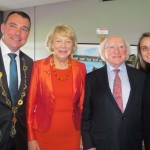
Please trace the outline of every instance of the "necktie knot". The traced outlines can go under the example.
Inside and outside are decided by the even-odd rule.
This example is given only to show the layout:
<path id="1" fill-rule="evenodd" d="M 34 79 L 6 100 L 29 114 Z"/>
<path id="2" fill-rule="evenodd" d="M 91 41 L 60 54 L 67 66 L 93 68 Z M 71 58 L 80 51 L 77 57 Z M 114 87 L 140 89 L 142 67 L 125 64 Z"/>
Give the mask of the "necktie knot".
<path id="1" fill-rule="evenodd" d="M 8 56 L 12 59 L 10 60 L 15 60 L 15 58 L 17 55 L 13 53 L 9 53 Z"/>
<path id="2" fill-rule="evenodd" d="M 116 76 L 120 70 L 121 69 L 114 69 L 113 71 L 115 74 Z"/>

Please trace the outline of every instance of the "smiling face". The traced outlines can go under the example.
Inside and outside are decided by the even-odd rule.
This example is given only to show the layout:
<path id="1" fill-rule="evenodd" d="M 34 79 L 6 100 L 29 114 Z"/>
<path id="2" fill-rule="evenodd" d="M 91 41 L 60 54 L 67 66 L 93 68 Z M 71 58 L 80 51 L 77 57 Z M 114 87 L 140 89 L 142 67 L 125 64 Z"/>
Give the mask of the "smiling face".
<path id="1" fill-rule="evenodd" d="M 24 18 L 16 13 L 9 16 L 9 17 L 6 23 L 1 25 L 1 30 L 3 34 L 2 39 L 6 46 L 13 52 L 17 51 L 18 50 L 23 46 L 24 46 L 27 41 L 27 39 L 29 35 L 30 22 L 29 21 L 27 18 Z"/>
<path id="2" fill-rule="evenodd" d="M 145 37 L 141 40 L 140 44 L 140 48 L 142 57 L 144 60 L 145 61 L 148 63 L 150 63 L 150 37 Z"/>
<path id="3" fill-rule="evenodd" d="M 54 57 L 59 60 L 62 61 L 63 61 L 67 60 L 70 54 L 72 53 L 73 49 L 73 43 L 71 39 L 65 36 L 63 36 L 57 33 L 55 33 L 54 36 L 52 43 L 52 48 L 54 51 Z"/>
<path id="4" fill-rule="evenodd" d="M 127 58 L 128 58 L 128 54 L 126 48 L 124 40 L 120 37 L 116 36 L 113 36 L 109 38 L 108 39 L 105 44 L 103 51 L 102 49 L 102 54 L 106 62 L 108 62 L 112 67 L 117 68 L 123 63 L 124 63 Z"/>

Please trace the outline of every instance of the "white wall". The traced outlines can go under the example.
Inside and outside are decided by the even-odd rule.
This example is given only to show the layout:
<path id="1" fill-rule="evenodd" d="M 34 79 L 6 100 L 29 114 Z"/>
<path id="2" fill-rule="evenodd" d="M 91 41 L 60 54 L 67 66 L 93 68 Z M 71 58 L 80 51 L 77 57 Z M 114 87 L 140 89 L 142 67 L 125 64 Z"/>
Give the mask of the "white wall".
<path id="1" fill-rule="evenodd" d="M 26 52 L 33 58 L 38 59 L 43 58 L 49 55 L 48 51 L 45 47 L 45 40 L 48 33 L 51 28 L 55 25 L 62 24 L 66 24 L 71 25 L 74 29 L 77 35 L 78 41 L 80 43 L 99 43 L 99 37 L 96 33 L 96 28 L 108 27 L 109 32 L 109 36 L 114 35 L 118 35 L 122 36 L 125 40 L 131 44 L 136 45 L 140 36 L 143 32 L 150 31 L 150 13 L 149 8 L 150 4 L 150 0 L 117 0 L 105 2 L 101 2 L 100 0 L 76 0 L 72 1 L 64 2 L 52 4 L 21 9 L 26 12 L 30 15 L 32 21 L 32 25 L 30 37 L 27 44 L 23 49 Z M 5 17 L 9 12 L 4 12 Z"/>

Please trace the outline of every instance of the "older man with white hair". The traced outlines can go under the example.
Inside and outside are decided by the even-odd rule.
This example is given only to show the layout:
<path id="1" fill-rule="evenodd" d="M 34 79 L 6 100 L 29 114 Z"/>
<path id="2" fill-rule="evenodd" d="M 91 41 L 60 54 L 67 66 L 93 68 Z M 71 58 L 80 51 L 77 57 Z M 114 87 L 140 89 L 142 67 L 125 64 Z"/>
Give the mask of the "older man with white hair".
<path id="1" fill-rule="evenodd" d="M 125 62 L 128 58 L 130 53 L 130 46 L 121 37 L 117 36 L 112 36 L 107 39 L 101 43 L 100 47 L 100 51 L 101 57 L 107 64 L 103 67 L 92 72 L 87 74 L 86 79 L 85 97 L 84 102 L 82 121 L 82 131 L 83 149 L 86 150 L 142 150 L 142 141 L 143 137 L 142 128 L 142 121 L 141 123 L 142 112 L 141 108 L 142 104 L 142 95 L 144 87 L 145 74 L 142 72 L 132 67 L 128 66 Z"/>

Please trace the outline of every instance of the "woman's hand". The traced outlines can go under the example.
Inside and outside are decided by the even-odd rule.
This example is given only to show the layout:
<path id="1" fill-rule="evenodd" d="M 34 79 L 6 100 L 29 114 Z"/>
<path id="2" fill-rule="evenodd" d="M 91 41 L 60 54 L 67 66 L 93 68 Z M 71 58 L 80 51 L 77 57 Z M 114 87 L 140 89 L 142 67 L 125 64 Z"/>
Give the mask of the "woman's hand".
<path id="1" fill-rule="evenodd" d="M 40 148 L 36 140 L 32 140 L 34 141 L 29 141 L 28 144 L 28 150 L 40 150 Z"/>
<path id="2" fill-rule="evenodd" d="M 96 150 L 96 148 L 89 148 L 91 149 L 87 149 L 90 150 Z"/>

